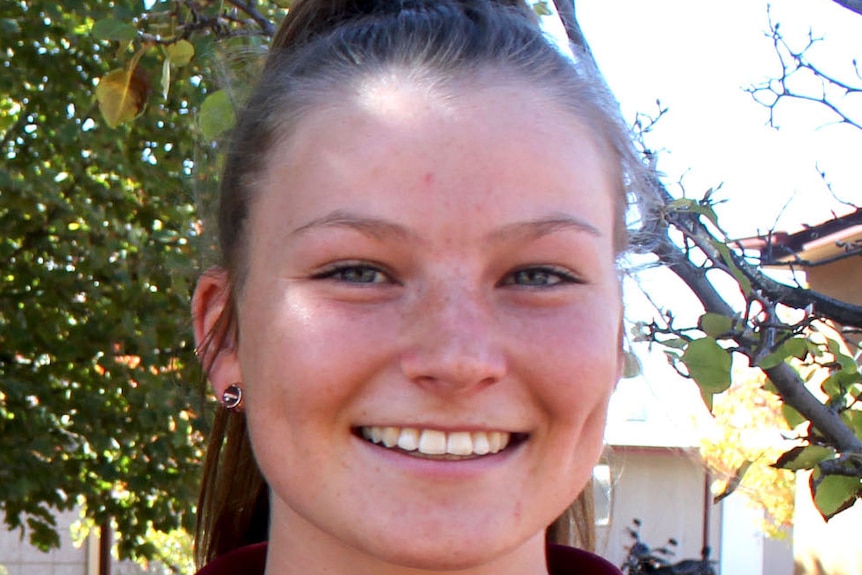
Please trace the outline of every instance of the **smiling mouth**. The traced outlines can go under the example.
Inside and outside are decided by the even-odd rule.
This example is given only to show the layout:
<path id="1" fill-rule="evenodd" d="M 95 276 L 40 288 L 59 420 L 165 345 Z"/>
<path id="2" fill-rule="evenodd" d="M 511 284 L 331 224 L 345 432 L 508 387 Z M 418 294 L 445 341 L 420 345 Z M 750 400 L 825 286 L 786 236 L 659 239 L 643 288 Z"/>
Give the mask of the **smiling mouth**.
<path id="1" fill-rule="evenodd" d="M 403 427 L 364 426 L 357 429 L 359 435 L 366 440 L 382 447 L 404 452 L 412 456 L 451 460 L 469 459 L 496 454 L 523 440 L 525 435 L 499 431 L 461 431 L 447 432 L 438 430 Z"/>

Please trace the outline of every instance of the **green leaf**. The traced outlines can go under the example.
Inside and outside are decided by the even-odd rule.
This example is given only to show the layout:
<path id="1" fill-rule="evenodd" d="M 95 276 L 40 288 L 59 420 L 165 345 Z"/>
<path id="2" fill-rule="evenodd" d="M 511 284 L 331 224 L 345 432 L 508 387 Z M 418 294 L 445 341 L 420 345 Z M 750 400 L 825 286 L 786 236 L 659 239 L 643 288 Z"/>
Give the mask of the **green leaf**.
<path id="1" fill-rule="evenodd" d="M 683 338 L 670 338 L 672 339 L 662 340 L 660 343 L 665 346 L 676 349 L 684 349 L 690 342 L 690 340 Z"/>
<path id="2" fill-rule="evenodd" d="M 848 391 L 852 391 L 852 387 L 858 380 L 857 373 L 848 373 L 842 370 L 834 373 L 823 381 L 820 388 L 834 401 L 841 401 L 848 393 Z"/>
<path id="3" fill-rule="evenodd" d="M 782 454 L 776 462 L 772 464 L 773 467 L 795 471 L 812 468 L 817 464 L 824 460 L 835 456 L 835 451 L 826 447 L 811 445 L 805 446 L 797 446 Z"/>
<path id="4" fill-rule="evenodd" d="M 852 410 L 848 409 L 842 413 L 841 417 L 854 432 L 857 438 L 862 439 L 862 411 L 858 410 Z"/>
<path id="5" fill-rule="evenodd" d="M 781 395 L 774 383 L 767 377 L 762 385 L 762 389 L 776 395 Z"/>
<path id="6" fill-rule="evenodd" d="M 179 67 L 185 66 L 189 64 L 194 56 L 195 52 L 193 44 L 186 40 L 180 40 L 177 42 L 167 47 L 166 50 L 171 65 Z"/>
<path id="7" fill-rule="evenodd" d="M 538 16 L 551 16 L 552 12 L 546 0 L 541 0 L 533 3 L 533 9 Z"/>
<path id="8" fill-rule="evenodd" d="M 706 337 L 690 342 L 686 348 L 681 359 L 686 366 L 690 375 L 704 391 L 714 394 L 724 392 L 731 384 L 730 371 L 732 363 L 730 353 L 718 344 L 714 338 Z"/>
<path id="9" fill-rule="evenodd" d="M 814 497 L 814 502 L 826 522 L 842 511 L 850 507 L 862 493 L 862 479 L 855 477 L 849 477 L 833 475 L 821 476 L 818 470 L 810 476 L 810 484 Z"/>
<path id="10" fill-rule="evenodd" d="M 732 276 L 737 280 L 743 295 L 748 296 L 751 292 L 752 288 L 751 281 L 747 278 L 736 264 L 732 256 L 730 248 L 721 241 L 712 241 L 713 247 L 717 250 Z"/>
<path id="11" fill-rule="evenodd" d="M 783 344 L 789 356 L 795 357 L 798 359 L 804 359 L 808 353 L 809 348 L 807 339 L 802 337 L 795 338 L 792 338 L 788 340 Z"/>
<path id="12" fill-rule="evenodd" d="M 132 41 L 136 38 L 137 32 L 136 28 L 128 23 L 122 22 L 113 18 L 108 18 L 97 21 L 93 26 L 92 33 L 95 38 L 106 41 L 115 41 L 127 43 Z"/>
<path id="13" fill-rule="evenodd" d="M 633 378 L 639 376 L 642 372 L 642 366 L 638 357 L 632 351 L 624 351 L 624 368 L 622 378 Z"/>
<path id="14" fill-rule="evenodd" d="M 770 369 L 780 364 L 790 357 L 795 357 L 802 360 L 807 354 L 809 349 L 807 339 L 801 338 L 792 338 L 786 341 L 772 353 L 767 355 L 758 362 L 758 367 L 765 369 Z"/>
<path id="15" fill-rule="evenodd" d="M 780 346 L 777 350 L 762 358 L 757 364 L 758 367 L 765 370 L 770 369 L 784 362 L 784 361 L 788 356 L 788 352 L 784 346 Z"/>
<path id="16" fill-rule="evenodd" d="M 703 388 L 700 388 L 701 397 L 705 405 L 708 409 L 711 414 L 713 412 L 714 402 L 714 394 L 703 390 Z"/>
<path id="17" fill-rule="evenodd" d="M 227 93 L 221 89 L 207 96 L 201 106 L 198 121 L 201 132 L 206 140 L 213 140 L 226 131 L 232 128 L 236 120 L 234 108 Z"/>
<path id="18" fill-rule="evenodd" d="M 710 337 L 717 338 L 731 331 L 733 323 L 733 319 L 724 315 L 716 313 L 704 313 L 699 319 L 699 328 Z"/>
<path id="19" fill-rule="evenodd" d="M 808 420 L 794 408 L 786 404 L 783 404 L 781 409 L 786 422 L 791 429 L 795 429 L 799 425 Z"/>
<path id="20" fill-rule="evenodd" d="M 717 226 L 717 215 L 711 205 L 706 202 L 701 202 L 688 198 L 680 198 L 667 203 L 667 209 L 672 211 L 689 212 L 694 212 L 707 218 L 712 224 Z"/>

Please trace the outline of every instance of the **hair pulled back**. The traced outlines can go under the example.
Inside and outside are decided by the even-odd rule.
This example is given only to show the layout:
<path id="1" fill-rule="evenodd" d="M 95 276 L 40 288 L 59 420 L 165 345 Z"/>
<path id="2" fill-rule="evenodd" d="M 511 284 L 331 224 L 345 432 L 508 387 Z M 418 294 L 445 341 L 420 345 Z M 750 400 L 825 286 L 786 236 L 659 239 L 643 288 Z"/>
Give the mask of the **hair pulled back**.
<path id="1" fill-rule="evenodd" d="M 270 150 L 289 138 L 298 122 L 310 111 L 339 104 L 359 94 L 365 82 L 391 74 L 401 74 L 418 85 L 445 93 L 459 89 L 520 83 L 545 96 L 537 105 L 551 103 L 571 112 L 592 131 L 613 172 L 618 195 L 615 245 L 619 253 L 625 248 L 626 186 L 640 167 L 626 128 L 619 118 L 618 107 L 587 56 L 565 55 L 545 36 L 532 9 L 522 0 L 296 0 L 273 40 L 260 80 L 238 118 L 225 160 L 221 182 L 218 227 L 222 264 L 229 276 L 233 295 L 243 288 L 246 226 L 257 183 L 266 167 Z M 265 539 L 268 527 L 268 488 L 254 460 L 243 415 L 218 408 L 206 457 L 196 536 L 196 555 L 199 565 L 234 548 Z M 548 530 L 550 538 L 591 548 L 593 537 L 591 503 L 588 488 L 575 505 Z M 229 307 L 204 347 L 217 349 L 231 344 L 238 336 L 234 305 Z"/>

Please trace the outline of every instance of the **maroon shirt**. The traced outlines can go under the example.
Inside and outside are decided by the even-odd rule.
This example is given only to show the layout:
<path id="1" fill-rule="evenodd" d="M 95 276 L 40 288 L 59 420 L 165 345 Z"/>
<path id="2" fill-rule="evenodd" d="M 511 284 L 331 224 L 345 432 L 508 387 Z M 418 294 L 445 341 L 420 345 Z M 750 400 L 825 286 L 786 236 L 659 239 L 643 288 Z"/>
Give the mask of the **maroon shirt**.
<path id="1" fill-rule="evenodd" d="M 549 573 L 553 575 L 621 575 L 620 571 L 612 564 L 594 554 L 578 549 L 551 544 L 548 548 L 547 556 Z M 263 575 L 265 570 L 266 554 L 266 543 L 261 543 L 234 550 L 217 558 L 205 566 L 197 575 Z"/>

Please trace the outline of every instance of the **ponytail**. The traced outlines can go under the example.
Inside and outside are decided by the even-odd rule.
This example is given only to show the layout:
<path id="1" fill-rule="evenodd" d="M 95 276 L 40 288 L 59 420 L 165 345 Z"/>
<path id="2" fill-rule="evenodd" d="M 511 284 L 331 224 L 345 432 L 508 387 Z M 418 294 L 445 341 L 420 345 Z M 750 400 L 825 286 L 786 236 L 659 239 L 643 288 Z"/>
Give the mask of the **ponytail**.
<path id="1" fill-rule="evenodd" d="M 214 420 L 204 463 L 204 470 L 198 509 L 195 538 L 195 559 L 199 568 L 218 556 L 236 548 L 266 540 L 268 535 L 269 513 L 268 487 L 260 472 L 252 452 L 244 415 L 219 407 Z"/>

